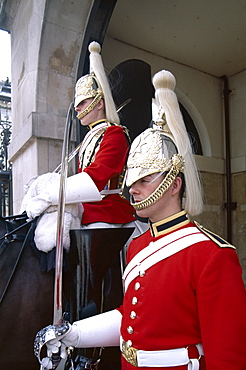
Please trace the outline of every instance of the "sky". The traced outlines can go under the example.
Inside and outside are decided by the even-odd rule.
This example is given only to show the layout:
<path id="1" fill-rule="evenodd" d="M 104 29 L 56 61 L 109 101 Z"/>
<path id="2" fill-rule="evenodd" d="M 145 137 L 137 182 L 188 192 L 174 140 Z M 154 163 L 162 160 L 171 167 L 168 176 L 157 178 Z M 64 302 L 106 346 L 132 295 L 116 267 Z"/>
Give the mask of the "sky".
<path id="1" fill-rule="evenodd" d="M 10 35 L 7 31 L 0 30 L 0 80 L 4 80 L 4 82 L 8 76 L 10 81 L 11 81 L 11 54 Z"/>

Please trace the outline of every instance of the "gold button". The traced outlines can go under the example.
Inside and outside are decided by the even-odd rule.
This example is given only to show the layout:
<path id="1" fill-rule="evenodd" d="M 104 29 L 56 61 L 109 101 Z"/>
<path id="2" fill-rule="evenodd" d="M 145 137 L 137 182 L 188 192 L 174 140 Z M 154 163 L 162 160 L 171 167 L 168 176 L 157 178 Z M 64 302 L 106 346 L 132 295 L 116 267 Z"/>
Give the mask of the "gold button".
<path id="1" fill-rule="evenodd" d="M 135 311 L 131 311 L 130 316 L 131 319 L 135 319 L 137 315 Z"/>
<path id="2" fill-rule="evenodd" d="M 140 288 L 140 283 L 138 282 L 136 282 L 134 288 L 135 290 L 139 290 Z"/>
<path id="3" fill-rule="evenodd" d="M 130 325 L 127 329 L 128 334 L 133 334 L 134 331 L 132 327 Z"/>
<path id="4" fill-rule="evenodd" d="M 132 300 L 132 304 L 135 305 L 136 305 L 138 301 L 137 297 L 133 297 Z"/>

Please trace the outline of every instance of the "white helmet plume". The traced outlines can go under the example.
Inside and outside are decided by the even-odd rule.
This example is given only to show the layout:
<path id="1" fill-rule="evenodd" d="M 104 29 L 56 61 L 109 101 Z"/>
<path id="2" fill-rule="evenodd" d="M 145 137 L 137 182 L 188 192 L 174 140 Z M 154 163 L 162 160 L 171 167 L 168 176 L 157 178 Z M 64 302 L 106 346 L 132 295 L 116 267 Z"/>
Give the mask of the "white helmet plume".
<path id="1" fill-rule="evenodd" d="M 184 167 L 184 172 L 186 187 L 186 191 L 185 208 L 190 215 L 193 216 L 201 213 L 203 209 L 202 191 L 199 174 L 196 166 L 195 161 L 187 131 L 183 119 L 179 106 L 177 97 L 174 91 L 176 84 L 175 78 L 171 72 L 165 70 L 161 70 L 155 74 L 152 81 L 155 88 L 155 97 L 158 108 L 161 114 L 165 114 L 166 121 L 168 128 L 173 136 L 176 147 L 177 145 L 178 152 L 183 158 L 185 162 Z"/>
<path id="2" fill-rule="evenodd" d="M 97 79 L 101 86 L 104 96 L 105 107 L 106 117 L 110 122 L 114 123 L 119 124 L 120 121 L 112 95 L 108 80 L 106 75 L 101 56 L 100 51 L 101 53 L 101 46 L 96 42 L 94 41 L 90 43 L 88 48 L 90 53 L 90 73 L 94 73 Z"/>

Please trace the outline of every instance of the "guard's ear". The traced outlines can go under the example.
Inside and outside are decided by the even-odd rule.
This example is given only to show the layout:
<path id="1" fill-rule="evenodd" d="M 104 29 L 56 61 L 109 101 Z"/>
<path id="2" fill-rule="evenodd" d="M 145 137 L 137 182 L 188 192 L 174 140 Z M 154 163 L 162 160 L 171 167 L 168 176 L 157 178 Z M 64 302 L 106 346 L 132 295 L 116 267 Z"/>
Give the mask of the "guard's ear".
<path id="1" fill-rule="evenodd" d="M 104 101 L 105 100 L 101 99 L 100 100 L 97 105 L 97 106 L 99 110 L 103 109 L 104 111 L 105 105 Z"/>
<path id="2" fill-rule="evenodd" d="M 179 193 L 180 190 L 182 186 L 182 181 L 181 177 L 177 176 L 174 181 L 172 185 L 172 195 L 176 195 L 175 194 Z"/>

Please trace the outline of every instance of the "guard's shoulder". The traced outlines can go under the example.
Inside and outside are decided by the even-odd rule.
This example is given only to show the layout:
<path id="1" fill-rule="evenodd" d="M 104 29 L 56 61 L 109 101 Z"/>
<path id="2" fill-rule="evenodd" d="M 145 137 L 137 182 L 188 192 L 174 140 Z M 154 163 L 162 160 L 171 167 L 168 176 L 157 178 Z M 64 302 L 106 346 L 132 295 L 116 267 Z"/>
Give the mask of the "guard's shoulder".
<path id="1" fill-rule="evenodd" d="M 194 223 L 199 230 L 203 233 L 215 243 L 221 248 L 229 248 L 236 249 L 235 246 L 234 246 L 224 239 L 218 235 L 209 230 L 205 228 L 197 222 L 195 220 Z"/>
<path id="2" fill-rule="evenodd" d="M 146 230 L 142 232 L 139 232 L 141 233 L 132 237 L 132 240 L 135 240 L 141 237 L 146 234 L 149 230 L 148 228 L 147 230 Z"/>
<path id="3" fill-rule="evenodd" d="M 142 236 L 144 234 L 139 234 L 134 236 L 133 235 L 132 240 L 135 240 Z"/>
<path id="4" fill-rule="evenodd" d="M 115 132 L 119 133 L 123 133 L 121 134 L 125 133 L 123 129 L 123 128 L 124 127 L 119 124 L 108 122 L 108 127 L 107 125 L 106 129 L 108 132 L 117 133 Z"/>

